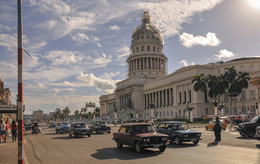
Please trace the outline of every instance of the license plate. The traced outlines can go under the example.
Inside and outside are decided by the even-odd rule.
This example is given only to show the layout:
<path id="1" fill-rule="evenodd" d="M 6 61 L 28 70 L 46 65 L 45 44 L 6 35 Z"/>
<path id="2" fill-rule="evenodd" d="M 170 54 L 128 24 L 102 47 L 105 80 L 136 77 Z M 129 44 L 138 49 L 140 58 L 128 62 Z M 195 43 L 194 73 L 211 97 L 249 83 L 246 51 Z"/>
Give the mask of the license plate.
<path id="1" fill-rule="evenodd" d="M 153 145 L 154 148 L 158 148 L 163 145 L 161 144 L 157 144 Z"/>

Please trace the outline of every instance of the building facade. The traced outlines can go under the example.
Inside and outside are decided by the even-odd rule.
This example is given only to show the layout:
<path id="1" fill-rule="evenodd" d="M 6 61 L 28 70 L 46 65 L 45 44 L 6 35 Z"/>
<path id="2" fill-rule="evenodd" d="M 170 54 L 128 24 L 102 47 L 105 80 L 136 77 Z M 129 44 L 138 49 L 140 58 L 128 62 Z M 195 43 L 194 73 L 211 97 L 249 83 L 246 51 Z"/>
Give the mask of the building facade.
<path id="1" fill-rule="evenodd" d="M 148 12 L 144 12 L 141 25 L 136 27 L 132 34 L 131 53 L 126 61 L 128 65 L 128 78 L 117 83 L 116 88 L 114 93 L 100 96 L 100 108 L 101 116 L 105 119 L 121 121 L 132 120 L 149 120 L 154 118 L 161 119 L 186 118 L 188 115 L 187 109 L 193 108 L 192 113 L 193 117 L 200 117 L 206 115 L 214 115 L 214 109 L 213 100 L 207 95 L 209 93 L 195 92 L 192 82 L 194 75 L 201 73 L 215 75 L 224 74 L 225 68 L 234 66 L 237 71 L 249 72 L 250 76 L 254 72 L 260 70 L 260 58 L 255 57 L 251 58 L 242 58 L 224 62 L 211 63 L 203 65 L 195 65 L 182 68 L 170 74 L 166 75 L 167 58 L 163 52 L 163 39 L 158 28 L 150 23 L 150 17 Z M 224 114 L 238 114 L 242 113 L 255 112 L 258 92 L 257 88 L 250 83 L 248 89 L 244 90 L 242 94 L 232 99 L 226 95 L 221 96 L 219 103 L 225 104 L 223 111 Z"/>

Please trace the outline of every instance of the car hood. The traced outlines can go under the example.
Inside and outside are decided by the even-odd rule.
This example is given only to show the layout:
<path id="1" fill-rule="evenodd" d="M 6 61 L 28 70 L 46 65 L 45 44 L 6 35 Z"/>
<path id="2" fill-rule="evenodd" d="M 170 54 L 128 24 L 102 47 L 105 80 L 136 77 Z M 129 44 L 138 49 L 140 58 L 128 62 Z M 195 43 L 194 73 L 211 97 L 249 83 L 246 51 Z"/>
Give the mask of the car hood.
<path id="1" fill-rule="evenodd" d="M 183 133 L 187 134 L 198 133 L 202 133 L 200 131 L 190 130 L 177 130 L 174 132 L 185 134 Z"/>
<path id="2" fill-rule="evenodd" d="M 256 123 L 250 122 L 246 122 L 244 123 L 240 123 L 239 126 L 240 124 L 246 126 L 251 125 Z"/>
<path id="3" fill-rule="evenodd" d="M 88 128 L 77 128 L 74 130 L 91 130 Z"/>
<path id="4" fill-rule="evenodd" d="M 157 136 L 162 137 L 167 137 L 169 136 L 164 134 L 158 133 L 143 133 L 139 134 L 136 134 L 135 136 L 143 138 L 141 137 L 159 137 Z"/>

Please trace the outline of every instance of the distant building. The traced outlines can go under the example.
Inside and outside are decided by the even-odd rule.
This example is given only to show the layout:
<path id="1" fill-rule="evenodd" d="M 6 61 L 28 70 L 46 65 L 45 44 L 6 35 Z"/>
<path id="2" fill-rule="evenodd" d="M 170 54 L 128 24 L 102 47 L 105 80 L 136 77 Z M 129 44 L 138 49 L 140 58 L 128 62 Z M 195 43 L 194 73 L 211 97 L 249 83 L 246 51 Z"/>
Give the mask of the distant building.
<path id="1" fill-rule="evenodd" d="M 166 74 L 167 58 L 163 52 L 163 39 L 158 28 L 151 24 L 148 12 L 144 12 L 141 25 L 136 27 L 132 34 L 131 53 L 126 61 L 128 65 L 128 78 L 121 81 L 116 84 L 116 88 L 114 93 L 100 96 L 100 112 L 102 119 L 116 120 L 129 120 L 133 119 L 140 120 L 149 120 L 152 118 L 162 119 L 185 118 L 189 115 L 186 109 L 193 108 L 192 116 L 197 117 L 201 117 L 204 115 L 214 115 L 214 110 L 213 101 L 208 94 L 208 88 L 206 94 L 194 91 L 194 85 L 192 82 L 194 75 L 203 73 L 206 74 L 217 75 L 224 74 L 225 68 L 234 66 L 237 71 L 248 72 L 250 75 L 256 71 L 260 70 L 260 57 L 242 58 L 223 62 L 211 63 L 203 65 L 195 65 L 184 67 L 170 74 Z M 249 83 L 249 87 L 238 96 L 232 100 L 232 107 L 230 97 L 226 94 L 221 97 L 221 102 L 226 104 L 223 111 L 224 114 L 238 114 L 242 113 L 255 112 L 258 92 L 257 87 Z"/>
<path id="2" fill-rule="evenodd" d="M 32 114 L 23 114 L 23 119 L 24 123 L 26 121 L 31 121 L 32 119 Z"/>
<path id="3" fill-rule="evenodd" d="M 43 110 L 36 110 L 38 111 L 33 111 L 32 117 L 32 121 L 46 121 L 47 119 L 47 114 L 45 114 L 44 115 Z"/>

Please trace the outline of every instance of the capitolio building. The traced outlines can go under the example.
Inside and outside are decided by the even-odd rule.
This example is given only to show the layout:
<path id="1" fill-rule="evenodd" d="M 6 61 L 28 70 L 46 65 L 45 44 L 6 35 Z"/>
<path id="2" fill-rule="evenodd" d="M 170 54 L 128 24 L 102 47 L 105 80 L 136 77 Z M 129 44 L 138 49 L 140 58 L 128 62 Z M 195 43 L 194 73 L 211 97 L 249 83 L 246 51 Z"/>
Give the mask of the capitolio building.
<path id="1" fill-rule="evenodd" d="M 100 96 L 100 114 L 101 118 L 111 121 L 123 121 L 136 120 L 141 121 L 155 119 L 163 119 L 186 118 L 191 115 L 195 118 L 210 115 L 214 115 L 214 109 L 213 100 L 209 97 L 207 93 L 199 92 L 194 92 L 194 85 L 192 82 L 194 75 L 201 73 L 215 75 L 224 74 L 225 68 L 234 66 L 237 71 L 248 72 L 250 75 L 257 71 L 260 71 L 260 58 L 256 57 L 235 59 L 230 61 L 213 63 L 209 63 L 204 65 L 194 65 L 181 68 L 169 74 L 166 73 L 167 62 L 167 56 L 163 52 L 163 47 L 164 41 L 158 28 L 151 24 L 149 12 L 145 11 L 142 17 L 142 24 L 136 27 L 132 34 L 132 39 L 130 48 L 131 52 L 126 61 L 128 65 L 128 77 L 117 83 L 114 93 Z M 222 96 L 219 103 L 223 104 L 222 114 L 241 114 L 245 113 L 258 112 L 258 92 L 257 87 L 249 82 L 249 87 L 232 100 L 232 109 L 230 110 L 230 98 L 227 94 Z"/>

